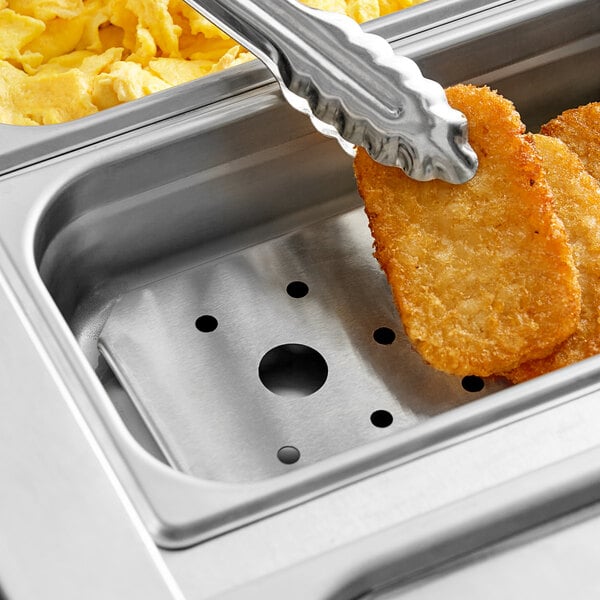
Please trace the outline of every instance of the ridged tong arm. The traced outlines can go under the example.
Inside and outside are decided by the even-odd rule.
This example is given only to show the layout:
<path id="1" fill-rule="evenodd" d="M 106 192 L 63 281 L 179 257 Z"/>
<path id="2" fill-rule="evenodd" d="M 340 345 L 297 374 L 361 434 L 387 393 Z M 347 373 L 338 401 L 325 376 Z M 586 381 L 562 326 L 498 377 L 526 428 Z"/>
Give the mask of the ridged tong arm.
<path id="1" fill-rule="evenodd" d="M 364 33 L 359 25 L 346 16 L 309 8 L 293 0 L 185 0 L 193 7 L 263 61 L 276 77 L 288 102 L 297 109 L 309 115 L 317 129 L 324 134 L 337 139 L 347 152 L 353 153 L 355 145 L 363 146 L 377 162 L 402 168 L 412 178 L 424 181 L 438 178 L 453 183 L 463 183 L 473 176 L 477 167 L 477 157 L 469 145 L 466 117 L 448 105 L 443 88 L 437 83 L 423 77 L 417 65 L 410 59 L 395 55 L 390 45 L 381 37 Z"/>

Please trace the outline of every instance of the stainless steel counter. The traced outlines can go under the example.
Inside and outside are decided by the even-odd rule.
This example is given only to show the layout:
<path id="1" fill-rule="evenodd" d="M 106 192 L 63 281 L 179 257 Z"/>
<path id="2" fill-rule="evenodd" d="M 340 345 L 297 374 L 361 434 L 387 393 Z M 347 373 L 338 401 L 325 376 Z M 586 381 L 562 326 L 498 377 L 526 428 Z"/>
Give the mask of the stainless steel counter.
<path id="1" fill-rule="evenodd" d="M 597 539 L 600 534 L 600 506 L 595 505 L 588 508 L 511 539 L 504 543 L 476 554 L 432 575 L 424 581 L 417 581 L 405 587 L 368 597 L 364 600 L 432 600 L 442 598 L 453 600 L 464 599 L 467 591 L 469 598 L 491 600 L 527 597 L 560 600 L 565 598 L 588 599 L 600 597 L 600 578 L 597 573 L 598 549 L 592 540 Z"/>
<path id="2" fill-rule="evenodd" d="M 3 332 L 0 348 L 0 404 L 2 411 L 0 426 L 0 594 L 10 600 L 35 598 L 90 599 L 124 598 L 171 599 L 183 598 L 172 576 L 136 513 L 65 386 L 23 312 L 23 306 L 15 299 L 14 288 L 19 286 L 19 279 L 0 245 L 0 260 L 3 272 L 0 278 L 0 320 Z"/>

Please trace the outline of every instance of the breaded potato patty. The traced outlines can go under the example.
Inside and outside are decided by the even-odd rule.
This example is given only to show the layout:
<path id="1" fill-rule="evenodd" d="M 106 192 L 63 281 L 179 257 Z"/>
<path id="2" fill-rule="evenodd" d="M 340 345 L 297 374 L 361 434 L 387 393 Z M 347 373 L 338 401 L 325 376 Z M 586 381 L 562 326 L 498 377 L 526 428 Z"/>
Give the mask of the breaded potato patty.
<path id="1" fill-rule="evenodd" d="M 573 109 L 567 110 L 557 117 L 541 127 L 540 133 L 561 139 L 571 150 L 577 154 L 588 172 L 600 181 L 600 102 L 595 102 Z"/>
<path id="2" fill-rule="evenodd" d="M 600 353 L 600 255 L 600 184 L 585 170 L 581 160 L 559 139 L 535 134 L 535 144 L 542 157 L 547 180 L 553 192 L 555 209 L 565 226 L 579 274 L 579 281 L 582 293 L 581 314 L 577 330 L 550 355 L 543 359 L 527 362 L 505 375 L 514 383 L 523 381 Z"/>
<path id="3" fill-rule="evenodd" d="M 441 181 L 419 182 L 408 178 L 401 170 L 376 164 L 362 149 L 358 150 L 354 166 L 359 191 L 364 201 L 374 241 L 375 255 L 386 274 L 408 336 L 423 358 L 434 367 L 452 374 L 485 376 L 510 370 L 525 361 L 546 356 L 577 328 L 581 296 L 576 270 L 563 225 L 553 210 L 551 193 L 542 173 L 541 160 L 512 103 L 487 88 L 459 85 L 447 90 L 448 103 L 465 114 L 469 122 L 469 140 L 479 159 L 478 172 L 472 180 L 462 185 L 453 185 Z"/>

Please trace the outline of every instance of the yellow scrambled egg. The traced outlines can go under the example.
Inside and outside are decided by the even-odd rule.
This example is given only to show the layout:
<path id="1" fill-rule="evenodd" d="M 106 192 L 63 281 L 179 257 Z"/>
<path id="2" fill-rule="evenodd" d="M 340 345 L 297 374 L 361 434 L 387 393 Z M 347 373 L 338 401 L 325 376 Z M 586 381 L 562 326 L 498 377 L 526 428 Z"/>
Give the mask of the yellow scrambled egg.
<path id="1" fill-rule="evenodd" d="M 55 124 L 79 118 L 99 111 L 250 60 L 252 56 L 181 0 L 0 0 L 0 123 L 22 125 Z M 417 4 L 424 0 L 301 0 L 311 7 L 342 13 L 362 22 Z"/>

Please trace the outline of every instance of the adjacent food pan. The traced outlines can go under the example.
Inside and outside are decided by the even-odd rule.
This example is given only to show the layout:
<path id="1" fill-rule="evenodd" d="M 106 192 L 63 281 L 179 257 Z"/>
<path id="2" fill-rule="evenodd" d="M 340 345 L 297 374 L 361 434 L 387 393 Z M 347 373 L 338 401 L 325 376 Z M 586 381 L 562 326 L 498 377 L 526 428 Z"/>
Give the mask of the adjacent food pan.
<path id="1" fill-rule="evenodd" d="M 585 19 L 585 11 L 573 13 L 566 5 L 589 5 L 589 2 L 553 2 L 547 7 L 534 6 L 540 2 L 475 0 L 429 0 L 428 2 L 364 24 L 364 29 L 396 41 L 408 49 L 413 57 L 424 60 L 423 65 L 428 72 L 431 63 L 426 58 L 433 59 L 433 68 L 428 74 L 446 81 L 455 81 L 460 70 L 459 63 L 465 63 L 466 71 L 470 72 L 470 57 L 464 55 L 460 49 L 464 33 L 472 37 L 473 31 L 466 32 L 463 25 L 476 28 L 478 36 L 490 41 L 479 44 L 477 52 L 485 51 L 487 69 L 511 62 L 516 48 L 508 48 L 502 53 L 494 52 L 494 32 L 504 30 L 507 18 L 512 23 L 515 9 L 525 8 L 522 35 L 527 37 L 533 34 L 540 49 L 548 49 L 575 39 L 593 30 L 593 19 Z M 266 85 L 273 80 L 268 73 L 257 61 L 146 97 L 69 123 L 39 127 L 19 126 L 0 124 L 0 137 L 3 142 L 0 152 L 0 175 L 54 156 L 62 154 L 166 118 L 193 110 L 246 91 Z M 452 43 L 456 45 L 450 67 L 439 62 L 438 53 L 444 49 L 457 27 L 463 31 Z M 479 14 L 485 14 L 485 26 L 479 18 Z M 419 35 L 419 44 L 413 44 L 415 34 Z M 520 55 L 523 48 L 519 48 L 515 55 Z M 552 14 L 550 23 L 545 21 Z"/>
<path id="2" fill-rule="evenodd" d="M 90 116 L 59 125 L 49 125 L 41 127 L 19 126 L 0 124 L 0 136 L 3 142 L 0 152 L 0 175 L 53 156 L 59 155 L 90 144 L 168 117 L 186 112 L 266 84 L 272 81 L 268 71 L 257 61 L 196 80 Z M 411 31 L 428 23 L 443 23 L 454 19 L 466 12 L 476 11 L 480 5 L 486 4 L 482 0 L 466 2 L 464 7 L 455 1 L 447 3 L 442 0 L 435 0 L 424 10 L 418 6 L 400 13 L 366 24 L 364 29 L 375 32 L 388 31 L 391 27 L 401 31 Z"/>
<path id="3" fill-rule="evenodd" d="M 313 132 L 307 120 L 287 107 L 273 86 L 243 93 L 17 172 L 0 179 L 0 234 L 10 261 L 19 273 L 12 285 L 44 345 L 160 546 L 175 548 L 189 545 L 471 436 L 566 398 L 600 374 L 598 359 L 510 389 L 503 380 L 457 379 L 432 370 L 413 352 L 404 336 L 383 275 L 371 255 L 371 239 L 354 183 L 350 160 L 334 143 Z M 428 73 L 447 84 L 466 79 L 492 85 L 514 101 L 531 130 L 564 109 L 599 97 L 597 70 L 600 46 L 596 2 L 502 2 L 463 19 L 407 33 L 397 45 L 405 54 L 419 56 Z"/>

